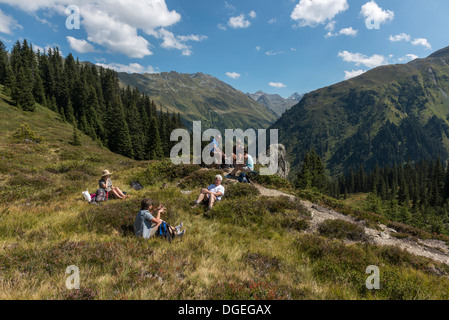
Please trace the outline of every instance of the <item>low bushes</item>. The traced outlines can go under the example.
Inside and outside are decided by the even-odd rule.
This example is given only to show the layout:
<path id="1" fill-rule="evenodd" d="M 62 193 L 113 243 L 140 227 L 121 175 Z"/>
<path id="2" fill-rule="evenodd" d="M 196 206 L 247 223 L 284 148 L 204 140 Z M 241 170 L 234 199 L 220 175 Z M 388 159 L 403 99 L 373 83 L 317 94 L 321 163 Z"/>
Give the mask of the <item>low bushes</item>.
<path id="1" fill-rule="evenodd" d="M 174 165 L 168 160 L 151 163 L 142 173 L 140 173 L 131 180 L 137 180 L 142 184 L 146 186 L 152 186 L 160 182 L 174 182 L 182 179 L 189 176 L 197 170 L 201 169 L 199 165 Z M 211 183 L 209 181 L 209 186 Z"/>
<path id="2" fill-rule="evenodd" d="M 318 230 L 320 234 L 329 238 L 341 239 L 341 240 L 345 239 L 353 241 L 366 241 L 367 237 L 365 233 L 363 228 L 353 223 L 348 222 L 341 220 L 327 220 L 320 225 Z"/>
<path id="3" fill-rule="evenodd" d="M 280 177 L 276 175 L 269 175 L 265 176 L 259 175 L 258 177 L 254 179 L 256 182 L 268 188 L 281 189 L 288 189 L 292 188 L 292 187 L 291 183 L 287 180 Z"/>
<path id="4" fill-rule="evenodd" d="M 407 252 L 395 247 L 385 246 L 376 246 L 368 244 L 359 244 L 345 245 L 342 241 L 326 239 L 315 235 L 302 235 L 296 242 L 296 248 L 300 254 L 304 254 L 311 259 L 313 275 L 321 282 L 330 282 L 345 286 L 346 290 L 350 288 L 358 293 L 361 298 L 390 299 L 449 299 L 449 293 L 444 289 L 449 283 L 447 279 L 435 275 L 436 267 L 439 272 L 446 273 L 449 267 L 441 264 L 435 266 L 435 262 L 425 258 L 412 255 Z M 379 267 L 380 271 L 380 280 L 381 290 L 368 291 L 365 284 L 369 274 L 365 273 L 367 267 L 372 265 Z M 340 294 L 342 299 L 346 297 L 342 294 L 336 291 L 335 294 Z"/>
<path id="5" fill-rule="evenodd" d="M 223 172 L 219 170 L 201 170 L 203 171 L 198 171 L 191 174 L 180 183 L 179 187 L 182 189 L 190 189 L 190 190 L 198 188 L 206 188 L 210 185 L 214 183 L 215 175 L 221 175 L 223 176 Z M 223 184 L 226 183 L 226 178 L 223 178 Z"/>
<path id="6" fill-rule="evenodd" d="M 250 184 L 242 183 L 234 183 L 227 186 L 226 187 L 225 195 L 226 199 L 245 198 L 251 197 L 258 196 L 260 195 L 260 191 L 257 188 Z"/>
<path id="7" fill-rule="evenodd" d="M 110 201 L 98 207 L 92 206 L 80 214 L 81 221 L 86 224 L 89 231 L 93 231 L 99 234 L 110 234 L 114 232 L 117 232 L 123 236 L 131 236 L 135 234 L 133 228 L 136 216 L 140 208 L 140 200 L 133 200 L 131 201 L 122 202 L 116 201 Z"/>

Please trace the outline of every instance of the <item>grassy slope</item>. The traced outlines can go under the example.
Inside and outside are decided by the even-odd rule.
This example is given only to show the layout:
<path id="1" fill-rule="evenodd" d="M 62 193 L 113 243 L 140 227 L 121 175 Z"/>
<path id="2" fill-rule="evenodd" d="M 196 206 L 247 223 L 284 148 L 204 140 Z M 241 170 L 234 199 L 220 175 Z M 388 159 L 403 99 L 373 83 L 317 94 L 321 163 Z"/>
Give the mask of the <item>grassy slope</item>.
<path id="1" fill-rule="evenodd" d="M 72 130 L 70 126 L 59 121 L 56 114 L 39 106 L 36 113 L 23 113 L 7 103 L 6 97 L 1 94 L 0 99 L 0 178 L 0 299 L 63 299 L 67 298 L 134 299 L 273 299 L 410 299 L 449 298 L 449 280 L 436 273 L 448 274 L 449 269 L 428 260 L 414 257 L 393 248 L 382 248 L 364 244 L 346 244 L 342 241 L 299 233 L 297 217 L 304 211 L 298 206 L 283 199 L 252 198 L 244 200 L 236 198 L 228 199 L 217 207 L 216 216 L 211 219 L 202 218 L 201 209 L 191 210 L 189 206 L 192 196 L 183 194 L 174 183 L 190 173 L 176 173 L 172 179 L 160 177 L 154 167 L 163 169 L 162 165 L 145 163 L 134 162 L 101 149 L 87 137 L 82 137 L 83 147 L 74 147 L 66 143 L 71 140 Z M 173 223 L 183 220 L 188 229 L 188 235 L 183 241 L 171 244 L 158 240 L 147 241 L 136 239 L 128 232 L 139 206 L 139 200 L 148 196 L 166 203 L 169 209 L 167 220 Z M 112 201 L 98 208 L 90 206 L 82 200 L 81 192 L 87 188 L 91 191 L 95 190 L 98 173 L 105 168 L 115 172 L 114 182 L 125 189 L 130 179 L 136 177 L 147 183 L 145 190 L 131 192 L 132 200 L 126 202 Z M 28 123 L 35 132 L 44 136 L 45 141 L 40 144 L 13 142 L 9 137 L 23 121 Z M 382 290 L 372 293 L 365 290 L 365 268 L 373 263 L 381 268 Z M 66 267 L 77 264 L 81 273 L 81 291 L 76 293 L 65 290 Z M 196 174 L 183 185 L 198 192 Z M 164 181 L 170 181 L 168 189 L 160 189 Z"/>

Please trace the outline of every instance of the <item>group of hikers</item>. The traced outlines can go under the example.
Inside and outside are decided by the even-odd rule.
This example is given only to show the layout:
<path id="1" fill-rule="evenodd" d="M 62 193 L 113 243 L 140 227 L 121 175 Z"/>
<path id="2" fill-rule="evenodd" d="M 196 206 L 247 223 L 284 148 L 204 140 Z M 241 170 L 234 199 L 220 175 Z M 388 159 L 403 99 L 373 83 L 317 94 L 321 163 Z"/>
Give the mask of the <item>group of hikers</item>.
<path id="1" fill-rule="evenodd" d="M 160 233 L 163 226 L 171 238 L 183 237 L 187 231 L 183 229 L 183 223 L 175 227 L 172 227 L 161 219 L 161 215 L 166 213 L 166 207 L 150 199 L 144 199 L 141 203 L 141 209 L 137 215 L 134 226 L 134 231 L 136 236 L 148 239 L 153 237 Z M 190 203 L 192 208 L 196 208 L 202 204 L 208 205 L 206 215 L 210 214 L 213 208 L 214 204 L 221 201 L 225 193 L 225 188 L 222 184 L 224 178 L 220 175 L 216 175 L 214 183 L 203 189 L 195 202 Z M 232 159 L 234 163 L 230 166 L 234 170 L 225 178 L 234 178 L 238 172 L 247 173 L 254 171 L 254 162 L 253 158 L 239 140 L 237 143 L 233 150 Z M 111 198 L 124 200 L 131 197 L 113 185 L 111 178 L 112 173 L 105 169 L 99 182 L 99 189 L 96 195 L 96 201 L 101 202 Z M 211 157 L 215 159 L 214 163 L 221 163 L 225 164 L 228 157 L 219 147 L 219 143 L 222 139 L 221 135 L 217 135 L 212 141 L 210 145 L 211 150 L 210 153 Z"/>

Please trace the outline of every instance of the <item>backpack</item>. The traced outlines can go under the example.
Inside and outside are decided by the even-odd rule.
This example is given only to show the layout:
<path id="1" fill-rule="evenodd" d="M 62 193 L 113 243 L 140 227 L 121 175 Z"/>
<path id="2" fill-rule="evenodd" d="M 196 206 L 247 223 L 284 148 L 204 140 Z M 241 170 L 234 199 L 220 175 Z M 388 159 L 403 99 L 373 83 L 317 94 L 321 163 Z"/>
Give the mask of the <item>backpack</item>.
<path id="1" fill-rule="evenodd" d="M 132 181 L 131 183 L 131 187 L 138 191 L 143 189 L 143 187 L 140 183 L 136 181 Z"/>
<path id="2" fill-rule="evenodd" d="M 169 230 L 170 230 L 170 226 L 164 222 L 160 225 L 160 226 L 157 232 L 157 236 L 160 238 L 162 238 L 170 242 L 174 239 L 174 235 L 172 236 Z"/>
<path id="3" fill-rule="evenodd" d="M 248 176 L 244 173 L 241 173 L 241 174 L 238 179 L 239 182 L 242 183 L 250 183 L 249 180 Z"/>
<path id="4" fill-rule="evenodd" d="M 92 202 L 101 203 L 99 202 L 104 202 L 108 200 L 108 193 L 103 189 L 101 188 L 97 190 L 96 194 L 91 195 L 92 200 L 90 201 Z"/>

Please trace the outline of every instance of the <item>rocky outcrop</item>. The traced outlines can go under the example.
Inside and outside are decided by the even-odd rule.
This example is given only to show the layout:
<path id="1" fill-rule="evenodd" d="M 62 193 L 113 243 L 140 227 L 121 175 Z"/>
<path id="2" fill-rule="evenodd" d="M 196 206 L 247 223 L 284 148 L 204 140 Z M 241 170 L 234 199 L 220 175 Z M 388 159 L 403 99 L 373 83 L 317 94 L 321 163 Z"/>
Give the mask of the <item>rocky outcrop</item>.
<path id="1" fill-rule="evenodd" d="M 287 179 L 288 175 L 289 175 L 291 166 L 287 159 L 287 152 L 285 146 L 281 144 L 276 144 L 278 145 L 272 145 L 267 151 L 267 155 L 270 159 L 270 163 L 278 162 L 278 169 L 276 175 L 277 175 L 282 178 Z M 277 156 L 277 160 L 276 160 L 276 156 Z"/>

